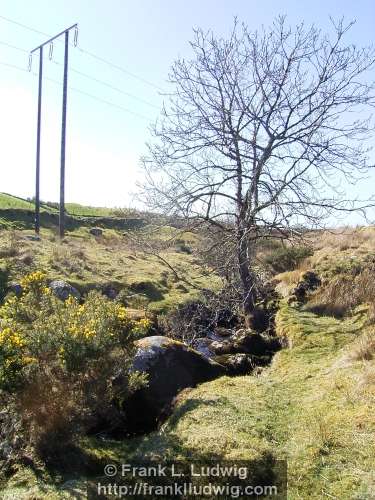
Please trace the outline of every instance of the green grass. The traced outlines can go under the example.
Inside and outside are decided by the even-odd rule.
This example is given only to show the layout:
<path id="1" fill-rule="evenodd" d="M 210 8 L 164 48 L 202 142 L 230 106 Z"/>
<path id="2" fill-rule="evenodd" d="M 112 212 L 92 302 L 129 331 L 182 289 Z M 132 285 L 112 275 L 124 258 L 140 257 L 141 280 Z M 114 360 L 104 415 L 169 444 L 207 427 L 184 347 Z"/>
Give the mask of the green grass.
<path id="1" fill-rule="evenodd" d="M 1 498 L 31 499 L 36 498 L 84 498 L 84 480 L 88 470 L 78 464 L 88 462 L 96 464 L 90 474 L 101 474 L 103 464 L 149 458 L 168 458 L 189 461 L 193 459 L 252 459 L 255 469 L 263 470 L 271 459 L 286 459 L 288 463 L 289 500 L 326 498 L 362 500 L 375 498 L 375 422 L 374 415 L 375 393 L 375 360 L 356 360 L 351 356 L 360 340 L 368 333 L 365 307 L 352 317 L 340 320 L 283 305 L 276 316 L 277 334 L 288 339 L 289 346 L 276 355 L 271 366 L 258 375 L 233 378 L 223 377 L 182 393 L 175 411 L 159 431 L 136 439 L 123 441 L 86 439 L 79 442 L 81 462 L 71 462 L 77 466 L 59 473 L 48 471 L 41 465 L 34 470 L 22 466 L 4 486 Z M 80 225 L 70 232 L 60 245 L 52 228 L 43 228 L 41 242 L 31 242 L 23 239 L 30 231 L 0 231 L 0 251 L 14 255 L 0 259 L 0 266 L 7 264 L 13 280 L 33 268 L 45 270 L 50 278 L 64 278 L 84 291 L 97 284 L 103 285 L 111 283 L 115 286 L 143 290 L 150 295 L 152 308 L 161 311 L 197 294 L 197 290 L 177 280 L 171 271 L 157 258 L 134 249 L 129 238 L 114 229 L 106 229 L 103 237 L 97 238 L 90 235 L 87 227 Z M 214 275 L 200 266 L 194 255 L 186 253 L 175 247 L 162 254 L 179 273 L 198 285 L 214 288 L 220 284 Z M 316 265 L 322 273 L 341 273 L 348 262 L 346 252 L 327 257 L 319 255 Z M 183 243 L 194 249 L 197 237 L 187 233 L 183 238 Z M 174 231 L 171 227 L 157 233 L 158 239 L 168 239 Z"/>
<path id="2" fill-rule="evenodd" d="M 155 256 L 146 254 L 139 248 L 135 248 L 131 240 L 131 231 L 126 238 L 121 232 L 111 229 L 105 229 L 102 237 L 94 237 L 89 232 L 89 228 L 81 227 L 68 233 L 61 243 L 54 230 L 42 228 L 40 242 L 28 241 L 25 237 L 33 233 L 29 231 L 12 231 L 6 230 L 0 231 L 0 267 L 9 267 L 10 281 L 18 281 L 22 275 L 35 270 L 43 270 L 49 279 L 64 279 L 84 293 L 93 288 L 110 286 L 118 290 L 127 289 L 130 294 L 144 294 L 150 301 L 149 308 L 156 312 L 165 311 L 179 303 L 197 297 L 201 288 L 215 289 L 220 286 L 220 280 L 208 269 L 204 268 L 193 254 L 188 254 L 172 247 L 160 254 L 177 272 L 179 276 L 194 284 L 196 288 L 177 278 L 168 266 Z M 187 234 L 186 240 L 192 247 L 195 240 Z M 169 235 L 173 232 L 170 227 Z"/>
<path id="3" fill-rule="evenodd" d="M 283 307 L 278 314 L 277 321 L 278 330 L 281 335 L 288 334 L 292 346 L 278 353 L 272 365 L 258 377 L 252 376 L 233 378 L 224 377 L 202 385 L 184 395 L 173 415 L 164 426 L 162 432 L 148 436 L 132 450 L 132 455 L 139 457 L 166 457 L 186 459 L 208 457 L 223 459 L 247 459 L 261 465 L 266 458 L 287 459 L 289 476 L 289 498 L 317 499 L 326 498 L 351 499 L 370 498 L 375 486 L 373 473 L 374 465 L 375 421 L 373 417 L 373 407 L 375 400 L 375 386 L 361 383 L 365 372 L 364 362 L 345 362 L 347 353 L 362 331 L 363 317 L 341 321 Z M 91 446 L 102 459 L 108 451 L 107 461 L 110 457 L 123 460 L 130 451 L 100 446 L 97 442 Z"/>
<path id="4" fill-rule="evenodd" d="M 110 208 L 100 207 L 96 207 L 86 206 L 75 203 L 66 203 L 66 210 L 68 214 L 75 215 L 101 217 L 108 217 L 113 216 L 114 210 Z"/>
<path id="5" fill-rule="evenodd" d="M 277 315 L 277 328 L 280 335 L 288 335 L 291 345 L 277 354 L 271 366 L 259 375 L 233 378 L 223 377 L 182 393 L 175 411 L 160 431 L 147 436 L 122 442 L 87 439 L 81 442 L 81 453 L 97 461 L 99 470 L 103 464 L 149 458 L 168 458 L 188 461 L 194 459 L 244 459 L 253 461 L 255 474 L 273 459 L 288 459 L 288 499 L 371 499 L 374 492 L 374 464 L 375 422 L 373 415 L 375 396 L 374 380 L 366 381 L 367 370 L 375 367 L 373 361 L 348 361 L 347 354 L 363 332 L 363 314 L 345 321 L 316 315 L 284 306 Z M 4 490 L 21 498 L 25 490 L 24 475 L 28 474 L 27 484 L 43 498 L 40 480 L 28 470 L 21 469 Z M 67 477 L 56 483 L 50 478 L 45 480 L 51 492 L 49 498 L 54 498 L 66 483 Z M 77 476 L 75 486 L 82 487 L 83 476 Z"/>
<path id="6" fill-rule="evenodd" d="M 21 198 L 16 197 L 5 193 L 0 193 L 0 209 L 27 209 L 32 210 L 33 208 L 33 204 Z"/>
<path id="7" fill-rule="evenodd" d="M 118 208 L 98 207 L 88 206 L 76 203 L 66 203 L 65 206 L 66 212 L 70 215 L 74 216 L 101 217 L 109 217 L 118 216 L 123 217 L 136 214 L 135 210 L 123 208 Z M 35 204 L 27 200 L 26 199 L 5 193 L 0 192 L 0 209 L 29 210 L 34 210 Z M 45 202 L 41 201 L 41 209 L 47 211 L 54 213 L 58 212 L 58 203 L 53 203 Z"/>

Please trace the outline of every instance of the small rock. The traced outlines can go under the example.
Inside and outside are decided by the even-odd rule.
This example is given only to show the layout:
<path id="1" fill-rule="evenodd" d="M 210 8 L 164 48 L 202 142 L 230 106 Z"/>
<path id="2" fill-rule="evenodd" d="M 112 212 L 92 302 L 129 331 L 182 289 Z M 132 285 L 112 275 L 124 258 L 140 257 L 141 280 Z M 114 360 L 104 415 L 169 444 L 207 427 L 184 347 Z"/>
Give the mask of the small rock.
<path id="1" fill-rule="evenodd" d="M 70 296 L 72 296 L 78 300 L 80 300 L 81 296 L 78 290 L 72 286 L 68 283 L 62 280 L 53 280 L 49 285 L 50 288 L 57 298 L 64 301 Z"/>
<path id="2" fill-rule="evenodd" d="M 41 241 L 41 240 L 40 236 L 36 235 L 26 235 L 24 238 L 30 241 Z"/>
<path id="3" fill-rule="evenodd" d="M 193 341 L 192 346 L 194 349 L 202 354 L 206 357 L 211 358 L 213 357 L 215 353 L 210 348 L 213 341 L 211 340 L 212 339 L 200 337 L 202 338 L 198 338 Z"/>
<path id="4" fill-rule="evenodd" d="M 22 294 L 23 290 L 21 285 L 17 282 L 12 282 L 8 284 L 7 290 L 9 293 L 13 293 L 18 297 L 20 297 Z"/>
<path id="5" fill-rule="evenodd" d="M 234 345 L 230 342 L 226 341 L 222 342 L 217 341 L 213 341 L 210 347 L 213 352 L 217 355 L 224 354 L 229 354 L 234 353 Z"/>
<path id="6" fill-rule="evenodd" d="M 216 327 L 214 331 L 214 334 L 218 337 L 226 337 L 224 338 L 230 337 L 233 333 L 233 331 L 231 329 L 222 327 Z"/>
<path id="7" fill-rule="evenodd" d="M 102 287 L 102 294 L 109 298 L 109 299 L 113 300 L 117 297 L 119 292 L 113 287 L 109 285 Z"/>
<path id="8" fill-rule="evenodd" d="M 95 236 L 101 236 L 103 234 L 103 230 L 102 229 L 97 227 L 92 227 L 94 228 L 90 228 L 89 232 L 91 232 L 89 233 Z"/>
<path id="9" fill-rule="evenodd" d="M 238 353 L 236 354 L 230 354 L 218 356 L 214 358 L 215 361 L 226 367 L 229 375 L 236 376 L 241 375 L 245 375 L 250 373 L 257 367 L 267 366 L 270 362 L 272 356 L 256 356 L 243 353 Z"/>
<path id="10" fill-rule="evenodd" d="M 247 374 L 251 372 L 255 366 L 252 360 L 252 356 L 247 354 L 241 353 L 236 354 L 230 354 L 218 356 L 214 358 L 214 360 L 226 367 L 229 375 L 243 375 Z"/>
<path id="11" fill-rule="evenodd" d="M 252 331 L 243 329 L 245 330 L 239 330 L 234 334 L 233 338 L 234 352 L 250 354 L 260 356 L 267 354 L 273 353 L 277 351 L 281 348 L 280 340 L 275 337 L 269 337 Z"/>

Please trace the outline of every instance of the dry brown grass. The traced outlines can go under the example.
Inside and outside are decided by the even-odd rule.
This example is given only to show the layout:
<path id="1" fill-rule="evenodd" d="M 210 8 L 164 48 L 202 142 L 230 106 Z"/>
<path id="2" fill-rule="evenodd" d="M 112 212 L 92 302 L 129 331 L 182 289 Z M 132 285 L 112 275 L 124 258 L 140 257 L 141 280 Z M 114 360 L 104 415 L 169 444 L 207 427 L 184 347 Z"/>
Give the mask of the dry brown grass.
<path id="1" fill-rule="evenodd" d="M 359 383 L 359 389 L 375 388 L 375 365 L 371 364 L 368 364 L 363 372 Z"/>
<path id="2" fill-rule="evenodd" d="M 375 269 L 371 268 L 365 269 L 356 276 L 344 274 L 332 278 L 315 292 L 310 299 L 308 305 L 309 309 L 314 310 L 318 312 L 337 317 L 342 317 L 347 314 L 351 314 L 357 306 L 364 304 L 368 304 L 369 308 L 369 322 L 375 321 Z"/>
<path id="3" fill-rule="evenodd" d="M 7 258 L 14 257 L 18 255 L 20 251 L 20 238 L 18 234 L 14 231 L 10 231 L 6 236 L 4 240 L 2 240 L 0 248 L 0 258 Z"/>
<path id="4" fill-rule="evenodd" d="M 302 270 L 298 269 L 296 270 L 283 272 L 275 276 L 275 280 L 283 283 L 288 286 L 292 285 L 296 285 L 298 283 Z"/>
<path id="5" fill-rule="evenodd" d="M 52 250 L 50 258 L 50 264 L 52 268 L 62 271 L 66 274 L 73 273 L 78 273 L 87 266 L 87 257 L 85 251 L 80 247 L 76 247 L 64 246 L 56 245 Z"/>
<path id="6" fill-rule="evenodd" d="M 335 249 L 341 251 L 352 249 L 353 250 L 360 248 L 367 249 L 367 250 L 375 248 L 375 227 L 369 226 L 371 227 L 358 227 L 354 228 L 350 227 L 344 227 L 339 229 L 335 229 L 317 232 L 312 232 L 308 237 L 311 243 L 316 250 L 325 249 Z"/>
<path id="7" fill-rule="evenodd" d="M 375 330 L 370 330 L 372 331 L 367 332 L 361 336 L 353 347 L 349 355 L 349 359 L 356 360 L 369 361 L 375 358 Z M 374 374 L 375 377 L 375 371 Z"/>

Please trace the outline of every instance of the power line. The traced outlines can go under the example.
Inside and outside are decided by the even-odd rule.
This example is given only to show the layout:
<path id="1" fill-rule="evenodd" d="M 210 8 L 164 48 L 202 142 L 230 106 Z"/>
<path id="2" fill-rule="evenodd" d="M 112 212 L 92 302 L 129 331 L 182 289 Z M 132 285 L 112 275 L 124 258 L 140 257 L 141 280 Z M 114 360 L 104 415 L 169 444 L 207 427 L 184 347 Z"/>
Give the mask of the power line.
<path id="1" fill-rule="evenodd" d="M 133 115 L 148 121 L 152 121 L 152 119 L 141 114 L 128 109 L 118 104 L 108 101 L 97 96 L 86 92 L 78 88 L 73 87 L 69 86 L 69 89 L 75 92 L 79 93 L 97 101 L 118 109 L 125 112 Z M 16 65 L 0 61 L 0 65 L 1 65 L 24 72 L 28 73 L 30 72 L 26 69 Z M 61 86 L 61 83 L 58 81 L 48 77 L 45 77 L 46 80 Z M 37 76 L 37 72 L 31 72 L 32 76 Z"/>
<path id="2" fill-rule="evenodd" d="M 21 52 L 29 54 L 29 51 L 28 51 L 24 49 L 8 43 L 3 41 L 0 41 L 0 44 L 5 46 L 9 48 L 11 48 L 15 50 L 21 51 Z"/>
<path id="3" fill-rule="evenodd" d="M 152 87 L 161 92 L 165 92 L 162 88 L 155 84 L 141 77 L 140 77 L 129 71 L 116 64 L 112 63 L 105 59 L 90 52 L 85 50 L 78 46 L 78 50 L 101 62 L 106 64 L 111 67 L 120 71 Z"/>
<path id="4" fill-rule="evenodd" d="M 109 61 L 104 58 L 82 48 L 78 46 L 77 49 L 81 52 L 95 59 L 136 79 L 152 87 L 161 92 L 165 92 L 161 87 L 148 80 L 133 73 L 120 66 Z M 50 37 L 50 35 L 14 20 L 4 16 L 0 16 L 0 18 L 6 21 L 28 30 L 45 36 Z"/>
<path id="5" fill-rule="evenodd" d="M 72 68 L 71 71 L 75 73 L 85 77 L 93 81 L 101 84 L 111 89 L 129 97 L 139 101 L 140 102 L 154 108 L 159 110 L 160 108 L 159 107 L 128 92 L 122 90 L 108 83 L 89 75 L 78 70 Z"/>
<path id="6" fill-rule="evenodd" d="M 0 18 L 6 21 L 11 23 L 28 30 L 44 36 L 50 37 L 50 35 L 46 33 L 35 29 L 19 22 L 4 16 L 0 15 Z"/>
<path id="7" fill-rule="evenodd" d="M 77 74 L 109 88 L 117 92 L 127 96 L 149 106 L 159 110 L 159 107 L 131 93 L 122 90 L 116 87 L 109 83 L 87 74 L 74 68 L 70 68 L 70 72 L 71 71 Z M 0 44 L 19 51 L 29 54 L 29 51 L 17 46 L 10 44 L 6 42 L 0 41 Z M 62 64 L 56 61 L 52 60 L 55 65 L 61 66 Z"/>

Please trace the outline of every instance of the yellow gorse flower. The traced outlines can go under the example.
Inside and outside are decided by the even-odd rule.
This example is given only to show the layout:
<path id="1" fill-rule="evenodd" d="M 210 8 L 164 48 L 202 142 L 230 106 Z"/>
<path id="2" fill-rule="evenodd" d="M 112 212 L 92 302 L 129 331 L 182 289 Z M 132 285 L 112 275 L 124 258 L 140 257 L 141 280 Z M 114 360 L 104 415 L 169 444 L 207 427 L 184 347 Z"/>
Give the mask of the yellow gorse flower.
<path id="1" fill-rule="evenodd" d="M 77 305 L 78 302 L 76 298 L 71 295 L 69 295 L 65 302 L 65 306 L 67 307 L 71 307 L 75 305 Z"/>
<path id="2" fill-rule="evenodd" d="M 120 305 L 117 309 L 117 318 L 121 321 L 127 320 L 128 318 L 128 314 L 125 307 L 121 306 Z"/>
<path id="3" fill-rule="evenodd" d="M 151 321 L 147 318 L 143 318 L 145 319 L 142 319 L 137 322 L 139 326 L 145 329 L 146 329 L 150 328 L 151 324 Z"/>
<path id="4" fill-rule="evenodd" d="M 41 285 L 44 281 L 46 277 L 46 274 L 41 271 L 36 271 L 27 275 L 21 279 L 20 283 L 23 289 L 27 291 L 28 290 L 33 286 L 37 285 Z"/>
<path id="5" fill-rule="evenodd" d="M 34 363 L 38 362 L 37 361 L 37 359 L 33 357 L 27 356 L 23 356 L 22 359 L 22 363 L 26 365 Z"/>
<path id="6" fill-rule="evenodd" d="M 1 345 L 12 348 L 20 348 L 25 346 L 25 340 L 21 337 L 19 333 L 15 332 L 11 329 L 11 328 L 7 327 L 0 332 L 0 345 Z"/>

